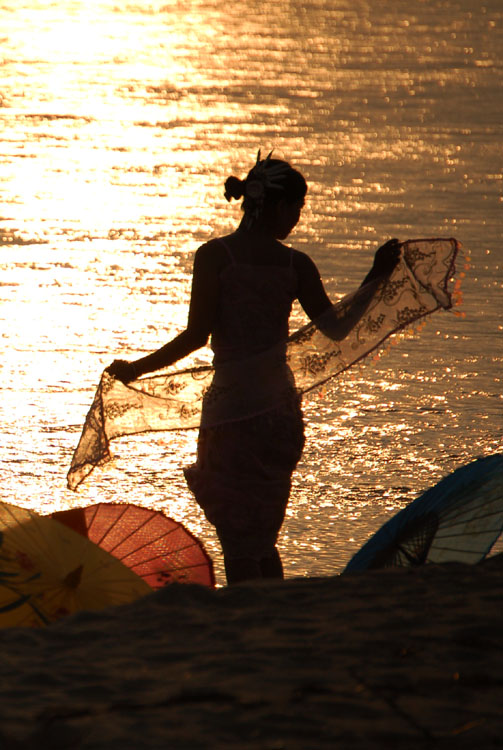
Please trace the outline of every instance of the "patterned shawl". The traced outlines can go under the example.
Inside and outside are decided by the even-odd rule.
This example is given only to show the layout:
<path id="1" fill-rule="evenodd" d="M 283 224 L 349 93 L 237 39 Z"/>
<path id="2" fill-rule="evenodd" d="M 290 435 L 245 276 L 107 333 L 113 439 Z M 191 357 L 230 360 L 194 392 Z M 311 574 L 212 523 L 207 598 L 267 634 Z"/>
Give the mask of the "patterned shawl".
<path id="1" fill-rule="evenodd" d="M 206 426 L 248 418 L 274 408 L 282 398 L 290 398 L 294 389 L 301 396 L 337 376 L 376 349 L 389 337 L 436 310 L 452 308 L 451 284 L 455 293 L 460 283 L 454 284 L 455 260 L 460 248 L 456 239 L 425 239 L 402 242 L 401 260 L 390 276 L 377 279 L 343 298 L 317 320 L 304 326 L 288 338 L 285 363 L 284 345 L 237 363 L 230 363 L 216 371 L 209 365 L 147 376 L 126 385 L 103 372 L 68 473 L 68 487 L 74 491 L 95 467 L 111 460 L 110 441 L 117 437 L 151 431 L 197 428 L 201 422 Z"/>

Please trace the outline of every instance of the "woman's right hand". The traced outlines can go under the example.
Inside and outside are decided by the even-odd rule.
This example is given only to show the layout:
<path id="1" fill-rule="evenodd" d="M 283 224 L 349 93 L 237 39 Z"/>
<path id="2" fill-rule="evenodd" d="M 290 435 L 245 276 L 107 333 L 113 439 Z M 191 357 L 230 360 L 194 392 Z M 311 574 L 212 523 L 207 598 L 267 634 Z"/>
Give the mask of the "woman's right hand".
<path id="1" fill-rule="evenodd" d="M 106 372 L 108 373 L 125 384 L 129 383 L 137 378 L 137 376 L 134 364 L 124 360 L 114 360 L 110 366 L 106 368 Z"/>

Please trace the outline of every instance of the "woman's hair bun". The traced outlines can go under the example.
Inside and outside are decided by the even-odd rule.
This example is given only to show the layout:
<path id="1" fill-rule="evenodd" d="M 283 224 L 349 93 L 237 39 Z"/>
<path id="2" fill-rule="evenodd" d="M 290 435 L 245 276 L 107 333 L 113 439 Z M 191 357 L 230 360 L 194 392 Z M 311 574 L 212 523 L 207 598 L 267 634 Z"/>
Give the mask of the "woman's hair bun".
<path id="1" fill-rule="evenodd" d="M 229 202 L 232 198 L 238 200 L 244 196 L 244 183 L 245 182 L 234 176 L 229 176 L 225 182 L 225 197 Z"/>

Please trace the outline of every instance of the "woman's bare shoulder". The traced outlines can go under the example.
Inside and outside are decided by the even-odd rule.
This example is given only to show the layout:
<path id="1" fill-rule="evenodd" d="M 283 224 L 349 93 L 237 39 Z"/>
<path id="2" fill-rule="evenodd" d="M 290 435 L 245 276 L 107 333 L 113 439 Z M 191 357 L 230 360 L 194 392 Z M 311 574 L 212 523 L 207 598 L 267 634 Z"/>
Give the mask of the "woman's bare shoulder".
<path id="1" fill-rule="evenodd" d="M 306 253 L 298 250 L 292 249 L 292 262 L 299 276 L 314 276 L 320 277 L 320 275 L 316 265 L 309 255 Z"/>
<path id="2" fill-rule="evenodd" d="M 225 247 L 219 238 L 212 238 L 197 248 L 195 255 L 195 263 L 201 265 L 215 269 L 219 269 L 228 262 L 228 255 Z"/>

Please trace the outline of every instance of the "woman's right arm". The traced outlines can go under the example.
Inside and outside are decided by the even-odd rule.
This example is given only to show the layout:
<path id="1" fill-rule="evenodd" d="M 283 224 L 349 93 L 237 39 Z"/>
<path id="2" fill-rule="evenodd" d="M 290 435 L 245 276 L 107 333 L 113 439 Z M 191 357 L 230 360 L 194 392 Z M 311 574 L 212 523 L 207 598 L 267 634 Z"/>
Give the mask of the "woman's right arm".
<path id="1" fill-rule="evenodd" d="M 109 373 L 126 383 L 139 377 L 144 374 L 169 366 L 206 344 L 211 333 L 218 303 L 219 285 L 219 273 L 221 262 L 221 248 L 214 243 L 206 243 L 197 250 L 194 262 L 191 297 L 187 324 L 185 329 L 173 339 L 154 352 L 133 362 L 116 360 L 106 369 Z"/>

